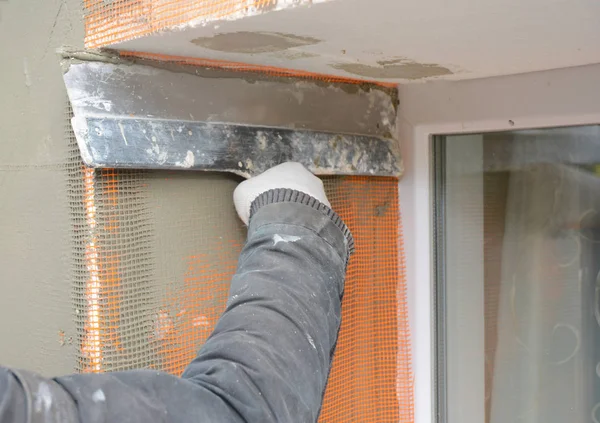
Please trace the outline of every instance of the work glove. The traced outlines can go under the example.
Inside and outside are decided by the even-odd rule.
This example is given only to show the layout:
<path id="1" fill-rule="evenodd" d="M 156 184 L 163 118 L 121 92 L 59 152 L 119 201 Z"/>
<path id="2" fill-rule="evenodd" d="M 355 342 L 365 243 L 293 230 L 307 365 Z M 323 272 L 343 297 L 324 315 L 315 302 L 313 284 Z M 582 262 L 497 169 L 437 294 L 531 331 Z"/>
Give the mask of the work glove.
<path id="1" fill-rule="evenodd" d="M 235 190 L 233 195 L 235 208 L 241 220 L 248 226 L 250 214 L 250 208 L 254 200 L 261 194 L 269 190 L 282 188 L 296 190 L 311 196 L 329 207 L 331 206 L 326 196 L 322 181 L 305 168 L 302 164 L 295 162 L 287 162 L 271 168 L 258 176 L 249 179 L 239 184 Z"/>

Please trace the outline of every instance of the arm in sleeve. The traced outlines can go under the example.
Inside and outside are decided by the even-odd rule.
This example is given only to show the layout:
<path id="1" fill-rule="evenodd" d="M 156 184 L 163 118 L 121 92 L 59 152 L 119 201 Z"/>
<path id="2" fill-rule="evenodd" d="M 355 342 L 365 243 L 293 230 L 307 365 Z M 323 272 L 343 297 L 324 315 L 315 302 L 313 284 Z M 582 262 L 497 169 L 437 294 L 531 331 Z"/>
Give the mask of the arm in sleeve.
<path id="1" fill-rule="evenodd" d="M 143 370 L 91 375 L 74 375 L 47 380 L 25 372 L 4 372 L 11 381 L 9 398 L 27 403 L 22 407 L 7 407 L 0 399 L 0 422 L 4 421 L 12 410 L 26 410 L 26 421 L 53 421 L 33 412 L 36 408 L 47 414 L 59 413 L 64 422 L 130 421 L 144 423 L 164 421 L 225 422 L 313 422 L 317 420 L 340 324 L 340 310 L 347 259 L 352 248 L 352 237 L 343 223 L 330 209 L 313 198 L 296 191 L 282 189 L 263 193 L 253 204 L 247 242 L 240 256 L 237 272 L 233 278 L 227 305 L 212 334 L 180 378 L 165 373 Z M 3 385 L 0 372 L 0 394 Z"/>

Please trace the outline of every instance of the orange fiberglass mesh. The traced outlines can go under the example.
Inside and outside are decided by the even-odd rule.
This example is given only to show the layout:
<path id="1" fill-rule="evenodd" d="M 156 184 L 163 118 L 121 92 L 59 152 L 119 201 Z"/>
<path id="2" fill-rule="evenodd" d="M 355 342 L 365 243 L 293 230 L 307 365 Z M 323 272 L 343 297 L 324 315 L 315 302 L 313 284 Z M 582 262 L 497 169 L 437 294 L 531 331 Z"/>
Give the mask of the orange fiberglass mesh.
<path id="1" fill-rule="evenodd" d="M 181 282 L 164 287 L 152 283 L 153 261 L 151 249 L 142 247 L 152 243 L 152 228 L 143 194 L 149 173 L 137 171 L 95 170 L 83 169 L 84 186 L 83 193 L 87 228 L 86 255 L 87 279 L 78 296 L 77 316 L 83 329 L 80 337 L 79 371 L 100 372 L 145 367 L 180 375 L 210 333 L 225 306 L 231 278 L 235 271 L 242 240 L 210 239 L 210 255 L 199 253 L 186 257 Z M 342 324 L 320 418 L 320 422 L 413 422 L 412 378 L 410 363 L 410 342 L 397 179 L 369 177 L 328 177 L 323 179 L 331 204 L 353 231 L 356 249 L 348 267 L 342 313 Z"/>
<path id="2" fill-rule="evenodd" d="M 86 48 L 96 48 L 136 38 L 169 28 L 186 24 L 192 21 L 208 22 L 238 16 L 243 16 L 276 6 L 277 0 L 84 0 L 84 21 L 86 34 L 85 41 Z"/>
<path id="3" fill-rule="evenodd" d="M 398 201 L 398 180 L 393 178 L 355 177 L 325 178 L 326 191 L 333 208 L 350 228 L 354 237 L 356 250 L 350 261 L 347 272 L 342 313 L 342 324 L 320 418 L 320 422 L 413 422 L 412 377 L 410 363 L 410 341 L 405 279 L 404 257 L 402 246 L 401 219 Z"/>

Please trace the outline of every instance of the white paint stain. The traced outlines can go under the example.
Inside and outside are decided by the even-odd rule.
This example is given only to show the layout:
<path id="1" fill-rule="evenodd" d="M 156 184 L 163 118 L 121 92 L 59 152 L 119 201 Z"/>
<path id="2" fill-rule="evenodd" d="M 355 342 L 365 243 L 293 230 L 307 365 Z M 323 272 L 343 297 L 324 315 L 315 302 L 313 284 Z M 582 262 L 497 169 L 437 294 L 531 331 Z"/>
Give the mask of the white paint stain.
<path id="1" fill-rule="evenodd" d="M 150 151 L 152 153 L 156 155 L 159 155 L 160 153 L 160 146 L 159 148 L 158 144 L 154 143 L 151 148 Z"/>
<path id="2" fill-rule="evenodd" d="M 156 316 L 154 324 L 155 326 L 154 331 L 154 335 L 157 340 L 161 340 L 165 338 L 169 333 L 172 333 L 174 326 L 172 319 L 167 310 L 160 310 Z"/>
<path id="3" fill-rule="evenodd" d="M 44 412 L 48 412 L 52 404 L 52 397 L 51 393 L 50 388 L 47 383 L 41 382 L 38 387 L 36 394 L 34 405 L 35 411 L 38 413 Z"/>
<path id="4" fill-rule="evenodd" d="M 155 161 L 155 162 L 159 164 L 163 164 L 165 163 L 167 159 L 168 153 L 167 151 L 161 151 L 159 145 L 155 143 L 153 143 L 151 147 L 145 150 L 148 155 L 152 157 L 149 158 Z M 174 165 L 178 166 L 182 166 L 183 168 L 183 163 L 178 162 Z"/>
<path id="5" fill-rule="evenodd" d="M 316 346 L 312 337 L 308 334 L 306 334 L 307 339 L 308 341 L 312 347 L 312 348 L 316 350 Z"/>
<path id="6" fill-rule="evenodd" d="M 169 154 L 165 151 L 158 153 L 157 161 L 159 164 L 163 164 L 165 163 L 167 159 L 167 154 Z"/>
<path id="7" fill-rule="evenodd" d="M 208 318 L 204 315 L 201 315 L 194 317 L 192 321 L 192 326 L 197 327 L 206 327 L 210 326 L 210 322 Z"/>
<path id="8" fill-rule="evenodd" d="M 112 110 L 113 104 L 111 100 L 104 97 L 104 93 L 99 89 L 92 93 L 85 89 L 81 89 L 77 87 L 69 87 L 69 97 L 71 100 L 76 116 L 78 111 L 92 111 L 101 115 L 104 112 Z"/>
<path id="9" fill-rule="evenodd" d="M 286 243 L 291 242 L 295 242 L 301 239 L 301 237 L 288 235 L 283 235 L 275 234 L 273 237 L 273 246 L 275 246 L 280 242 Z"/>
<path id="10" fill-rule="evenodd" d="M 98 402 L 105 402 L 106 400 L 106 398 L 104 392 L 100 389 L 99 389 L 95 391 L 92 396 L 92 400 L 97 403 Z"/>
<path id="11" fill-rule="evenodd" d="M 265 135 L 262 131 L 258 131 L 256 137 L 260 149 L 263 150 L 267 147 L 267 139 Z"/>
<path id="12" fill-rule="evenodd" d="M 388 114 L 387 116 L 387 111 L 382 111 L 380 112 L 381 122 L 384 126 L 385 127 L 390 127 L 390 120 Z"/>
<path id="13" fill-rule="evenodd" d="M 186 168 L 190 168 L 194 165 L 195 161 L 195 157 L 193 152 L 188 150 L 185 158 L 183 162 L 177 162 L 176 165 L 180 167 Z"/>
<path id="14" fill-rule="evenodd" d="M 118 121 L 118 126 L 119 126 L 122 137 L 125 144 L 126 145 L 128 145 L 128 142 L 126 137 L 125 134 L 123 126 L 120 121 L 119 123 Z"/>

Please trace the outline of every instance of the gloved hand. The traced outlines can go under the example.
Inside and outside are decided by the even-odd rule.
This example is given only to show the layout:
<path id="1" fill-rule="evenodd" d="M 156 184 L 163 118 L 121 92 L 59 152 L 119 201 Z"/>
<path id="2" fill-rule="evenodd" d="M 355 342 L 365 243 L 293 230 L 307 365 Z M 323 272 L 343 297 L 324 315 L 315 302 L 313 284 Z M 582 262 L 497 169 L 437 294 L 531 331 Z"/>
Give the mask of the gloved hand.
<path id="1" fill-rule="evenodd" d="M 239 184 L 233 194 L 236 211 L 243 222 L 248 226 L 251 204 L 261 194 L 272 189 L 285 188 L 300 191 L 313 197 L 330 208 L 330 204 L 326 196 L 323 184 L 321 180 L 315 176 L 302 165 L 296 162 L 288 162 L 276 166 L 264 172 L 258 176 L 251 178 Z"/>

